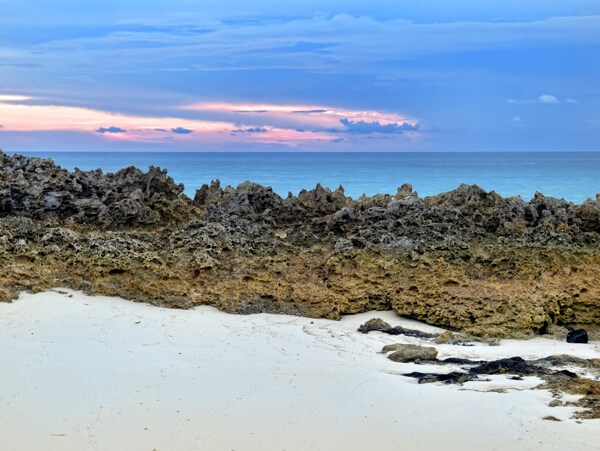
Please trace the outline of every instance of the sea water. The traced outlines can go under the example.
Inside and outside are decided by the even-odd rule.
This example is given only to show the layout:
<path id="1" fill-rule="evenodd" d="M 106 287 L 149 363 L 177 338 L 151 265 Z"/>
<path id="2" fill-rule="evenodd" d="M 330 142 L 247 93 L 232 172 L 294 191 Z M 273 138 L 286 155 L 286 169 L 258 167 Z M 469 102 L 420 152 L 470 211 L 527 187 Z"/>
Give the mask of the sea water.
<path id="1" fill-rule="evenodd" d="M 184 183 L 186 194 L 193 196 L 197 188 L 218 178 L 223 186 L 230 185 L 235 186 L 247 180 L 273 187 L 274 191 L 285 197 L 290 192 L 296 194 L 302 189 L 312 189 L 317 184 L 334 189 L 343 184 L 346 194 L 355 198 L 363 194 L 394 193 L 398 187 L 407 182 L 423 197 L 451 190 L 463 183 L 476 184 L 488 191 L 492 190 L 505 197 L 519 195 L 527 201 L 538 191 L 546 195 L 580 203 L 600 191 L 600 152 L 456 153 L 452 152 L 426 153 L 411 152 L 393 153 L 265 153 L 243 152 L 37 152 L 25 154 L 53 158 L 56 163 L 70 170 L 76 167 L 86 171 L 99 168 L 108 173 L 132 165 L 146 171 L 150 165 L 168 169 L 168 174 L 178 183 Z"/>

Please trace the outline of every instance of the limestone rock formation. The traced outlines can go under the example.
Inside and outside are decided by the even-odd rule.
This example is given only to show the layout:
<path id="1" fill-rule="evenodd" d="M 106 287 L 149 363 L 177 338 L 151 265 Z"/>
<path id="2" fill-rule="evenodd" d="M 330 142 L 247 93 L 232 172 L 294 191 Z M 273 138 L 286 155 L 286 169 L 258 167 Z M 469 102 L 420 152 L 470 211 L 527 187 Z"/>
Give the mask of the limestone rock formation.
<path id="1" fill-rule="evenodd" d="M 71 173 L 55 165 L 51 159 L 19 156 L 8 156 L 0 152 L 0 216 L 25 216 L 34 219 L 71 219 L 77 223 L 93 224 L 99 227 L 155 225 L 178 221 L 189 217 L 189 199 L 182 194 L 184 188 L 182 184 L 176 185 L 172 179 L 166 175 L 166 170 L 152 167 L 145 173 L 134 167 L 129 167 L 114 173 L 104 174 L 100 169 L 86 172 L 77 170 Z"/>
<path id="2" fill-rule="evenodd" d="M 162 169 L 152 168 L 146 173 L 131 167 L 115 172 L 64 170 L 49 160 L 0 153 L 0 300 L 11 301 L 21 290 L 38 290 L 60 285 L 95 293 L 121 296 L 132 300 L 182 308 L 206 304 L 234 313 L 272 312 L 337 319 L 341 315 L 373 310 L 388 310 L 452 330 L 485 337 L 522 336 L 550 333 L 565 334 L 565 327 L 585 327 L 593 338 L 600 325 L 600 203 L 591 199 L 579 205 L 537 194 L 533 199 L 505 198 L 476 186 L 462 185 L 455 190 L 422 199 L 405 183 L 395 195 L 383 194 L 355 199 L 346 196 L 342 187 L 332 190 L 321 186 L 282 198 L 270 188 L 249 182 L 223 188 L 218 180 L 199 189 L 192 201 Z M 414 332 L 392 327 L 387 333 L 406 334 Z"/>

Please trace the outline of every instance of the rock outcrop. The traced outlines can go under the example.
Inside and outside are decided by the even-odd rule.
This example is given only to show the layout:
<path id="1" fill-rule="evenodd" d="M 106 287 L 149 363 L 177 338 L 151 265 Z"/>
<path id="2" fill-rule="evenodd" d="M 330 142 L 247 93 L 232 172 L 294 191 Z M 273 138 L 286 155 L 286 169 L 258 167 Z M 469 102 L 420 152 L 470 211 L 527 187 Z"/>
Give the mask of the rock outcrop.
<path id="1" fill-rule="evenodd" d="M 436 359 L 438 353 L 436 349 L 432 347 L 421 346 L 409 344 L 396 344 L 392 350 L 395 351 L 388 355 L 388 359 L 397 362 L 405 363 L 410 362 Z M 385 346 L 382 352 L 385 352 Z"/>
<path id="2" fill-rule="evenodd" d="M 249 182 L 223 188 L 218 180 L 198 190 L 193 200 L 183 194 L 183 188 L 157 167 L 144 172 L 132 167 L 107 175 L 101 171 L 65 171 L 50 160 L 0 154 L 0 300 L 10 301 L 22 290 L 38 290 L 61 285 L 94 293 L 117 295 L 131 300 L 184 308 L 207 303 L 233 313 L 273 312 L 327 318 L 370 310 L 394 310 L 400 314 L 468 334 L 487 337 L 524 336 L 541 333 L 566 332 L 566 327 L 585 327 L 593 336 L 600 326 L 600 202 L 591 199 L 579 205 L 538 194 L 528 202 L 518 198 L 504 198 L 475 186 L 462 185 L 454 191 L 422 199 L 406 184 L 395 193 L 353 199 L 346 196 L 342 187 L 333 191 L 321 186 L 282 198 L 270 188 Z"/>
<path id="3" fill-rule="evenodd" d="M 134 167 L 129 167 L 114 173 L 103 174 L 102 170 L 69 172 L 55 165 L 51 159 L 20 156 L 10 156 L 0 153 L 0 216 L 25 216 L 36 220 L 54 218 L 81 224 L 92 224 L 101 228 L 124 226 L 132 227 L 149 225 L 156 226 L 182 220 L 189 217 L 190 201 L 183 193 L 184 188 L 182 184 L 176 185 L 172 179 L 166 175 L 166 170 L 152 167 L 145 173 Z"/>

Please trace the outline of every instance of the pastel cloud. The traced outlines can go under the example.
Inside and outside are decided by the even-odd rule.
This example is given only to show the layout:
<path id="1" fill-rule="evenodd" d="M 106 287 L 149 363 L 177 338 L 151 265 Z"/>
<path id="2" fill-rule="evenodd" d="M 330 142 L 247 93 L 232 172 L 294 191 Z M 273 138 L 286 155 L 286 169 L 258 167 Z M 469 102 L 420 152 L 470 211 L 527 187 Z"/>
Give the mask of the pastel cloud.
<path id="1" fill-rule="evenodd" d="M 418 131 L 418 121 L 397 113 L 388 113 L 370 110 L 353 110 L 317 105 L 286 105 L 264 104 L 212 103 L 197 103 L 181 107 L 187 110 L 214 112 L 227 115 L 234 121 L 252 122 L 259 124 L 269 123 L 279 127 L 293 129 L 301 133 L 307 130 L 333 133 L 361 130 L 365 133 L 410 131 L 414 132 Z"/>
<path id="2" fill-rule="evenodd" d="M 60 130 L 83 131 L 95 131 L 101 128 L 109 128 L 118 124 L 118 128 L 150 132 L 157 128 L 172 129 L 183 126 L 196 131 L 210 132 L 231 128 L 231 124 L 220 122 L 187 120 L 189 119 L 133 116 L 79 107 L 52 105 L 29 105 L 14 103 L 8 103 L 0 101 L 0 117 L 5 128 L 14 131 L 56 131 Z"/>
<path id="3" fill-rule="evenodd" d="M 179 145 L 197 148 L 198 145 L 208 144 L 212 146 L 245 145 L 275 145 L 294 148 L 300 146 L 308 149 L 323 150 L 328 143 L 356 143 L 364 138 L 391 137 L 395 134 L 402 134 L 414 141 L 420 137 L 419 122 L 400 114 L 367 110 L 356 110 L 310 105 L 238 104 L 230 103 L 203 103 L 185 106 L 174 110 L 176 116 L 178 111 L 186 110 L 186 117 L 159 117 L 130 115 L 74 106 L 31 104 L 31 98 L 24 96 L 6 96 L 0 102 L 0 122 L 3 126 L 2 133 L 8 132 L 30 134 L 36 132 L 72 132 L 95 135 L 110 141 L 148 143 L 170 145 L 175 142 Z M 196 113 L 202 115 L 202 119 L 189 118 Z M 340 140 L 341 132 L 349 136 Z"/>
<path id="4" fill-rule="evenodd" d="M 301 142 L 320 141 L 332 141 L 336 138 L 326 133 L 314 132 L 307 133 L 274 127 L 264 128 L 246 126 L 243 136 L 230 133 L 242 128 L 235 122 L 200 120 L 172 117 L 151 117 L 127 115 L 79 107 L 52 105 L 30 105 L 15 103 L 21 100 L 29 100 L 24 96 L 6 96 L 0 102 L 0 118 L 4 131 L 17 132 L 27 132 L 58 131 L 100 133 L 110 139 L 144 142 L 162 142 L 168 139 L 173 139 L 212 143 L 233 142 L 244 143 L 281 144 L 293 147 Z"/>

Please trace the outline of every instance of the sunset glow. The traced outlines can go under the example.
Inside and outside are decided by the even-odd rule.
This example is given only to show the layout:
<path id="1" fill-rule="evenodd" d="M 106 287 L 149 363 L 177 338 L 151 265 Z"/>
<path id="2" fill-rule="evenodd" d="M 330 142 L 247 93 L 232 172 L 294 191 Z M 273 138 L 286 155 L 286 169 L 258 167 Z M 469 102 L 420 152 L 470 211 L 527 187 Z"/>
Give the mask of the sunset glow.
<path id="1" fill-rule="evenodd" d="M 180 110 L 229 114 L 228 121 L 217 121 L 170 117 L 136 116 L 71 106 L 53 105 L 36 105 L 17 103 L 31 98 L 27 96 L 13 95 L 0 97 L 0 122 L 3 131 L 31 133 L 45 131 L 83 132 L 100 135 L 105 139 L 124 142 L 129 141 L 154 143 L 173 141 L 190 144 L 215 144 L 222 143 L 283 145 L 292 148 L 308 143 L 338 142 L 342 143 L 346 140 L 340 136 L 358 123 L 367 126 L 381 127 L 402 124 L 407 127 L 407 135 L 417 135 L 417 122 L 397 114 L 381 113 L 374 111 L 353 111 L 320 106 L 288 105 L 205 103 L 182 106 Z"/>
<path id="2" fill-rule="evenodd" d="M 337 138 L 328 134 L 310 131 L 305 132 L 265 125 L 258 128 L 238 123 L 218 121 L 196 120 L 171 117 L 144 117 L 113 113 L 78 107 L 50 105 L 26 105 L 12 102 L 29 99 L 27 96 L 4 96 L 0 104 L 0 122 L 3 131 L 24 132 L 54 131 L 83 132 L 103 135 L 106 139 L 122 141 L 157 142 L 174 139 L 184 142 L 214 143 L 221 142 L 284 144 L 294 147 L 299 143 L 310 141 L 332 140 Z"/>
<path id="3" fill-rule="evenodd" d="M 0 45 L 0 147 L 9 151 L 33 151 L 37 149 L 158 150 L 215 151 L 341 151 L 364 152 L 444 151 L 597 150 L 600 139 L 597 80 L 600 75 L 597 51 L 600 44 L 600 6 L 589 0 L 492 4 L 470 0 L 460 5 L 431 0 L 409 4 L 402 2 L 195 2 L 176 0 L 169 2 L 127 2 L 108 0 L 102 3 L 57 0 L 53 3 L 1 0 L 0 24 L 4 38 Z"/>

